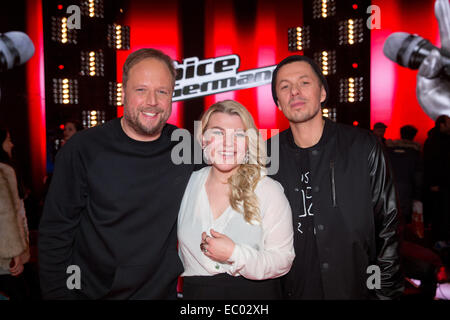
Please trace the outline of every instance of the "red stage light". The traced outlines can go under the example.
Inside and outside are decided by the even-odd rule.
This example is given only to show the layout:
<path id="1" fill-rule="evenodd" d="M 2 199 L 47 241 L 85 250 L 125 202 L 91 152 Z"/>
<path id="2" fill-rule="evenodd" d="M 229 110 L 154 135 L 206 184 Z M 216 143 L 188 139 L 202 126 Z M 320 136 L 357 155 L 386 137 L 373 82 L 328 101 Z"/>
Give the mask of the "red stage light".
<path id="1" fill-rule="evenodd" d="M 355 70 L 356 69 L 358 68 L 358 64 L 357 63 L 353 63 L 352 66 Z"/>
<path id="2" fill-rule="evenodd" d="M 62 10 L 63 9 L 63 5 L 61 4 L 60 4 L 57 6 L 58 10 Z"/>
<path id="3" fill-rule="evenodd" d="M 42 0 L 27 0 L 26 5 L 27 11 L 26 15 L 27 27 L 27 34 L 33 42 L 35 47 L 34 57 L 26 63 L 27 75 L 28 117 L 28 121 L 30 141 L 30 157 L 32 180 L 33 184 L 31 189 L 42 192 L 43 188 L 42 180 L 47 173 L 46 168 L 47 155 L 46 148 L 46 138 L 45 95 L 44 60 L 43 21 L 42 10 Z"/>
<path id="4" fill-rule="evenodd" d="M 358 126 L 359 124 L 359 122 L 358 121 L 354 121 L 353 124 L 353 126 Z"/>
<path id="5" fill-rule="evenodd" d="M 59 126 L 61 130 L 64 130 L 65 126 L 66 125 L 62 124 Z"/>
<path id="6" fill-rule="evenodd" d="M 60 65 L 57 67 L 61 70 L 65 69 L 64 68 L 64 65 Z"/>
<path id="7" fill-rule="evenodd" d="M 444 266 L 441 266 L 438 271 L 437 276 L 438 283 L 442 283 L 448 281 L 450 278 L 450 276 L 448 275 Z"/>
<path id="8" fill-rule="evenodd" d="M 358 9 L 358 5 L 357 4 L 353 4 L 352 6 L 354 10 L 357 10 Z"/>

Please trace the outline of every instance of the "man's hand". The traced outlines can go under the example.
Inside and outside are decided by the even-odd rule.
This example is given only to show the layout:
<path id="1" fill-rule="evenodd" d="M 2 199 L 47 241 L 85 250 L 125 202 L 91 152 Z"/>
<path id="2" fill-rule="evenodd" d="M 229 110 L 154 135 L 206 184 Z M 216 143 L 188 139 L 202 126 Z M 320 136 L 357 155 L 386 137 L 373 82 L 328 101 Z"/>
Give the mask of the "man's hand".
<path id="1" fill-rule="evenodd" d="M 208 236 L 205 231 L 202 234 L 202 241 L 201 245 L 203 253 L 207 256 L 213 260 L 220 262 L 226 262 L 231 256 L 233 252 L 235 245 L 231 239 L 225 235 L 215 231 L 212 228 L 210 231 L 211 236 Z"/>
<path id="2" fill-rule="evenodd" d="M 417 77 L 416 93 L 419 103 L 426 114 L 434 120 L 441 115 L 446 115 L 450 116 L 450 79 L 438 75 L 444 67 L 441 54 L 438 50 L 432 50 L 431 54 L 421 63 Z M 450 55 L 450 7 L 449 0 L 436 0 L 435 5 L 435 15 L 438 21 L 439 26 L 440 38 L 442 46 L 441 51 Z"/>

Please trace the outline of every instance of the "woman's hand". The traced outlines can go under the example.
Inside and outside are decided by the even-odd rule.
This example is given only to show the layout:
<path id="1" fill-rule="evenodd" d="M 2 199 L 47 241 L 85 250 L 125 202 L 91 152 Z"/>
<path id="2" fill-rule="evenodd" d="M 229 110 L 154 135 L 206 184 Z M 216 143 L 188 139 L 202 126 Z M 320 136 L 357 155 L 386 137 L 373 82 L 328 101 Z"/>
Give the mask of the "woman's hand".
<path id="1" fill-rule="evenodd" d="M 202 241 L 200 246 L 204 254 L 213 260 L 220 262 L 226 262 L 231 256 L 233 252 L 235 245 L 231 239 L 225 235 L 215 231 L 212 228 L 210 231 L 211 236 L 208 236 L 205 231 L 202 234 Z"/>
<path id="2" fill-rule="evenodd" d="M 20 256 L 17 256 L 12 259 L 12 265 L 9 270 L 10 271 L 12 276 L 18 276 L 22 273 L 24 269 L 22 261 Z"/>

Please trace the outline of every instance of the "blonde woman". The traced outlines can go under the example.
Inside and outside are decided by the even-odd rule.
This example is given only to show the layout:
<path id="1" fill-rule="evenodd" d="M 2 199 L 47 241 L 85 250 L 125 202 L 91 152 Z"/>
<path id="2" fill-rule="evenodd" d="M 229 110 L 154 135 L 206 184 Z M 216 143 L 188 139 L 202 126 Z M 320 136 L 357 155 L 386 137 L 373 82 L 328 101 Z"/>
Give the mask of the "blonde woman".
<path id="1" fill-rule="evenodd" d="M 202 146 L 205 160 L 210 165 L 192 174 L 183 198 L 178 219 L 179 254 L 184 266 L 184 276 L 183 297 L 190 300 L 221 299 L 281 299 L 280 285 L 277 278 L 288 272 L 294 258 L 292 216 L 290 206 L 279 183 L 266 176 L 264 164 L 266 159 L 264 144 L 251 116 L 244 106 L 235 101 L 227 100 L 212 105 L 202 116 L 200 134 L 198 138 Z"/>

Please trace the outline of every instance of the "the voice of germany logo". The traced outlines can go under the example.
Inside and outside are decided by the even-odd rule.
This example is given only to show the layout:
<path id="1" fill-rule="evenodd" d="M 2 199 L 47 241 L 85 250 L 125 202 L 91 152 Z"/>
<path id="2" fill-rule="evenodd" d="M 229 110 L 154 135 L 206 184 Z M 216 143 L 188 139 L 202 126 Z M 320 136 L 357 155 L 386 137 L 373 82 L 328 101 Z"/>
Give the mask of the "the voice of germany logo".
<path id="1" fill-rule="evenodd" d="M 175 66 L 177 73 L 176 82 L 173 97 L 173 101 L 177 101 L 225 92 L 255 87 L 271 83 L 272 73 L 276 65 L 242 71 L 237 71 L 240 65 L 240 60 L 239 56 L 235 54 L 229 55 L 201 60 L 196 57 L 192 57 L 184 59 L 182 64 L 175 61 Z"/>

